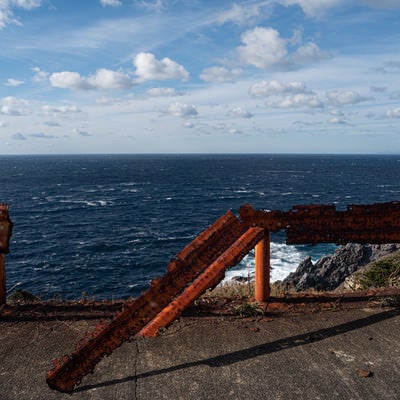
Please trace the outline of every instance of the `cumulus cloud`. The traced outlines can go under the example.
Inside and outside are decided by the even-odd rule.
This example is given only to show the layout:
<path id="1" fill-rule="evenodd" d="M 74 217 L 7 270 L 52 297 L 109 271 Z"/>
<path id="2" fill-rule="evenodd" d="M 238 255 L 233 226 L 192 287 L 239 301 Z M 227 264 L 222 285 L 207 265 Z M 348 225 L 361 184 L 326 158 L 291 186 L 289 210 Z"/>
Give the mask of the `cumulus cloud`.
<path id="1" fill-rule="evenodd" d="M 173 97 L 182 95 L 183 94 L 178 92 L 173 88 L 167 88 L 159 87 L 157 88 L 152 88 L 146 91 L 146 94 L 152 97 Z"/>
<path id="2" fill-rule="evenodd" d="M 303 12 L 310 17 L 321 17 L 330 9 L 343 4 L 346 0 L 277 0 L 283 5 L 288 6 L 297 5 L 302 8 Z"/>
<path id="3" fill-rule="evenodd" d="M 324 106 L 322 101 L 314 94 L 305 94 L 303 93 L 287 96 L 286 96 L 281 100 L 276 102 L 272 102 L 267 105 L 269 105 L 280 108 L 300 108 L 304 107 L 309 108 L 321 108 Z"/>
<path id="4" fill-rule="evenodd" d="M 253 116 L 254 115 L 250 112 L 240 107 L 235 107 L 230 110 L 229 115 L 236 117 L 245 118 L 252 118 Z"/>
<path id="5" fill-rule="evenodd" d="M 49 73 L 40 69 L 39 67 L 35 67 L 31 69 L 34 71 L 33 81 L 36 82 L 41 82 L 48 79 Z"/>
<path id="6" fill-rule="evenodd" d="M 263 19 L 269 14 L 265 9 L 261 9 L 262 5 L 260 4 L 251 4 L 242 5 L 234 3 L 230 9 L 220 12 L 217 18 L 217 23 L 221 25 L 230 22 L 239 25 L 243 25 L 257 21 L 262 14 Z"/>
<path id="7" fill-rule="evenodd" d="M 240 62 L 266 70 L 280 67 L 288 68 L 294 66 L 312 62 L 316 62 L 330 57 L 329 53 L 322 51 L 314 42 L 309 42 L 303 45 L 299 46 L 293 51 L 289 53 L 288 46 L 300 45 L 301 39 L 301 35 L 298 30 L 294 32 L 293 37 L 286 39 L 281 37 L 279 32 L 273 28 L 257 27 L 243 33 L 241 37 L 242 45 L 237 48 L 237 52 Z"/>
<path id="8" fill-rule="evenodd" d="M 123 5 L 121 4 L 123 3 L 119 0 L 100 0 L 100 4 L 104 7 L 106 6 L 110 6 L 115 7 Z"/>
<path id="9" fill-rule="evenodd" d="M 244 32 L 241 37 L 243 45 L 238 47 L 237 50 L 240 58 L 245 64 L 254 66 L 263 69 L 267 69 L 282 64 L 287 55 L 286 42 L 285 40 L 281 38 L 279 32 L 272 28 L 255 27 L 255 29 Z"/>
<path id="10" fill-rule="evenodd" d="M 210 67 L 204 69 L 200 75 L 200 78 L 205 81 L 208 82 L 216 83 L 233 82 L 242 74 L 242 70 L 238 68 L 230 69 L 223 67 Z"/>
<path id="11" fill-rule="evenodd" d="M 50 82 L 53 87 L 64 88 L 79 90 L 98 90 L 117 89 L 122 90 L 131 88 L 134 84 L 133 80 L 127 75 L 120 71 L 115 71 L 107 69 L 98 69 L 95 74 L 86 78 L 81 76 L 79 73 L 67 71 L 52 73 L 49 78 Z"/>
<path id="12" fill-rule="evenodd" d="M 353 104 L 351 105 L 357 104 L 361 102 L 370 100 L 373 98 L 363 96 L 359 93 L 355 91 L 350 90 L 346 90 L 340 91 L 341 90 L 337 90 L 335 91 L 331 91 L 326 93 L 326 96 L 331 104 L 338 105 L 344 105 Z"/>
<path id="13" fill-rule="evenodd" d="M 0 114 L 12 116 L 20 116 L 29 114 L 29 110 L 28 107 L 29 103 L 26 100 L 17 98 L 12 96 L 6 96 L 8 97 L 1 98 L 0 101 Z"/>
<path id="14" fill-rule="evenodd" d="M 10 78 L 6 81 L 5 85 L 8 86 L 19 86 L 23 84 L 25 82 L 23 81 L 18 80 L 11 78 Z"/>
<path id="15" fill-rule="evenodd" d="M 295 63 L 300 64 L 319 61 L 325 59 L 329 57 L 328 53 L 321 50 L 315 43 L 310 42 L 299 47 L 292 56 L 292 59 Z"/>
<path id="16" fill-rule="evenodd" d="M 185 81 L 189 79 L 189 74 L 184 67 L 167 57 L 166 57 L 161 60 L 157 60 L 153 54 L 143 52 L 136 55 L 133 62 L 136 69 L 135 73 L 138 77 L 138 82 L 143 82 L 151 80 L 180 80 Z"/>
<path id="17" fill-rule="evenodd" d="M 332 117 L 334 118 L 331 118 L 327 121 L 331 124 L 346 124 L 346 121 L 342 118 L 336 117 Z"/>
<path id="18" fill-rule="evenodd" d="M 310 91 L 306 87 L 306 85 L 302 82 L 290 82 L 286 83 L 275 80 L 270 81 L 262 81 L 258 82 L 251 86 L 249 90 L 249 94 L 254 97 L 267 97 L 276 95 L 289 94 L 305 93 Z"/>
<path id="19" fill-rule="evenodd" d="M 71 114 L 80 113 L 81 111 L 77 106 L 73 105 L 60 106 L 56 106 L 44 105 L 42 108 L 43 113 L 47 115 Z"/>
<path id="20" fill-rule="evenodd" d="M 400 106 L 399 108 L 395 108 L 387 111 L 387 116 L 391 118 L 400 118 Z"/>
<path id="21" fill-rule="evenodd" d="M 195 106 L 186 104 L 176 103 L 174 103 L 169 105 L 168 109 L 166 111 L 167 114 L 177 117 L 192 117 L 198 115 L 198 112 Z"/>

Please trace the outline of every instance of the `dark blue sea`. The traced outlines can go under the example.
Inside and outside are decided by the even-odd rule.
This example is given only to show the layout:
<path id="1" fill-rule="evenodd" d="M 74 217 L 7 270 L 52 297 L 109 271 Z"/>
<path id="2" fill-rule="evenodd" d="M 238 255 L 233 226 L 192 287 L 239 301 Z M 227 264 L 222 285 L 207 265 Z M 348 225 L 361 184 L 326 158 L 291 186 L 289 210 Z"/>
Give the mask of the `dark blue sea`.
<path id="1" fill-rule="evenodd" d="M 400 156 L 272 155 L 60 155 L 56 156 L 0 156 L 0 202 L 9 203 L 11 219 L 14 223 L 10 252 L 6 258 L 7 287 L 9 292 L 18 287 L 45 298 L 79 299 L 84 295 L 99 299 L 115 299 L 136 296 L 146 289 L 151 279 L 164 274 L 169 260 L 195 237 L 229 209 L 236 213 L 242 204 L 249 203 L 255 208 L 287 210 L 298 204 L 335 204 L 339 210 L 350 204 L 363 204 L 400 200 Z M 302 246 L 286 246 L 283 234 L 274 234 L 272 238 L 272 280 L 282 279 L 297 267 L 298 263 L 307 255 L 315 259 L 334 250 L 334 245 Z M 251 252 L 239 265 L 228 272 L 227 279 L 235 275 L 252 275 L 254 266 L 254 256 Z"/>

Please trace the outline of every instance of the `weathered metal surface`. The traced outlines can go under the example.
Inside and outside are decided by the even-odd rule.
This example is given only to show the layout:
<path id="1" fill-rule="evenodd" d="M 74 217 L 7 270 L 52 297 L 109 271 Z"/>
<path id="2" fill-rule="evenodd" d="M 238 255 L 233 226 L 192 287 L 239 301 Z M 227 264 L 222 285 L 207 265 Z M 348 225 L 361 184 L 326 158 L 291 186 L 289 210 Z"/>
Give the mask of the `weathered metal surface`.
<path id="1" fill-rule="evenodd" d="M 0 202 L 0 253 L 8 253 L 9 251 L 9 241 L 11 236 L 12 228 L 12 223 L 9 217 L 9 213 L 8 212 L 9 206 L 6 204 L 1 204 Z"/>
<path id="2" fill-rule="evenodd" d="M 130 303 L 108 323 L 101 324 L 89 335 L 81 340 L 71 356 L 64 356 L 59 360 L 53 360 L 54 368 L 47 373 L 47 383 L 52 388 L 64 392 L 71 392 L 75 385 L 79 384 L 83 376 L 92 371 L 97 363 L 106 355 L 110 355 L 115 348 L 119 347 L 122 343 L 135 335 L 147 324 L 227 249 L 248 229 L 229 211 L 209 228 L 201 234 L 175 257 L 169 264 L 167 274 L 152 281 L 150 288 L 134 301 Z"/>
<path id="3" fill-rule="evenodd" d="M 255 291 L 254 295 L 256 301 L 260 302 L 264 302 L 268 300 L 270 296 L 270 232 L 266 230 L 263 230 L 263 237 L 261 241 L 259 241 L 255 247 Z"/>
<path id="4" fill-rule="evenodd" d="M 287 212 L 275 211 L 254 210 L 250 205 L 245 205 L 240 208 L 240 215 L 242 222 L 248 226 L 259 226 L 273 232 L 286 229 L 287 239 L 287 244 L 306 244 L 329 243 L 345 244 L 350 242 L 379 244 L 400 242 L 400 202 L 390 202 L 367 205 L 349 205 L 345 211 L 338 210 L 332 205 L 319 205 L 295 206 Z"/>
<path id="5" fill-rule="evenodd" d="M 9 205 L 0 203 L 0 305 L 6 304 L 6 281 L 5 258 L 5 253 L 9 253 L 9 243 L 11 235 L 12 229 L 12 223 L 9 217 L 8 211 Z"/>
<path id="6" fill-rule="evenodd" d="M 254 246 L 264 238 L 264 229 L 260 228 L 250 228 L 241 236 L 220 256 L 179 296 L 174 300 L 155 317 L 138 335 L 150 337 L 156 336 L 160 328 L 169 326 L 187 307 L 210 287 L 222 280 L 226 269 L 236 265 L 243 259 Z"/>

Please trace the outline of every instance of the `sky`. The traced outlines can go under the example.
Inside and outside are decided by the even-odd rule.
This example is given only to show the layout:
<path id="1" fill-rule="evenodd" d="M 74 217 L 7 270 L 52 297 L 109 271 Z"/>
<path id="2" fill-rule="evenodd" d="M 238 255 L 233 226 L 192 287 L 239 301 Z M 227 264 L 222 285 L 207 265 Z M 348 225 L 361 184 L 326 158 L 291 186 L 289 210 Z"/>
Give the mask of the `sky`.
<path id="1" fill-rule="evenodd" d="M 317 153 L 400 154 L 400 0 L 250 0 L 233 2 L 225 0 L 0 0 L 0 154 L 179 153 Z"/>

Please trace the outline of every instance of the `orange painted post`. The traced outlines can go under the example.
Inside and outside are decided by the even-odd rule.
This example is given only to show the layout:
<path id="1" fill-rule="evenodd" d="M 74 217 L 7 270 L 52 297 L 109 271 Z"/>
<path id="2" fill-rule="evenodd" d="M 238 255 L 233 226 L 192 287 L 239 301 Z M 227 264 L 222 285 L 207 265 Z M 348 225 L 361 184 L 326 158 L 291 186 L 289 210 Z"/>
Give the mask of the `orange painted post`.
<path id="1" fill-rule="evenodd" d="M 6 286 L 5 267 L 5 255 L 1 253 L 0 254 L 0 306 L 6 303 Z"/>
<path id="2" fill-rule="evenodd" d="M 270 294 L 270 233 L 267 229 L 264 232 L 264 238 L 256 245 L 255 250 L 255 300 L 259 302 L 264 302 L 269 300 Z"/>

